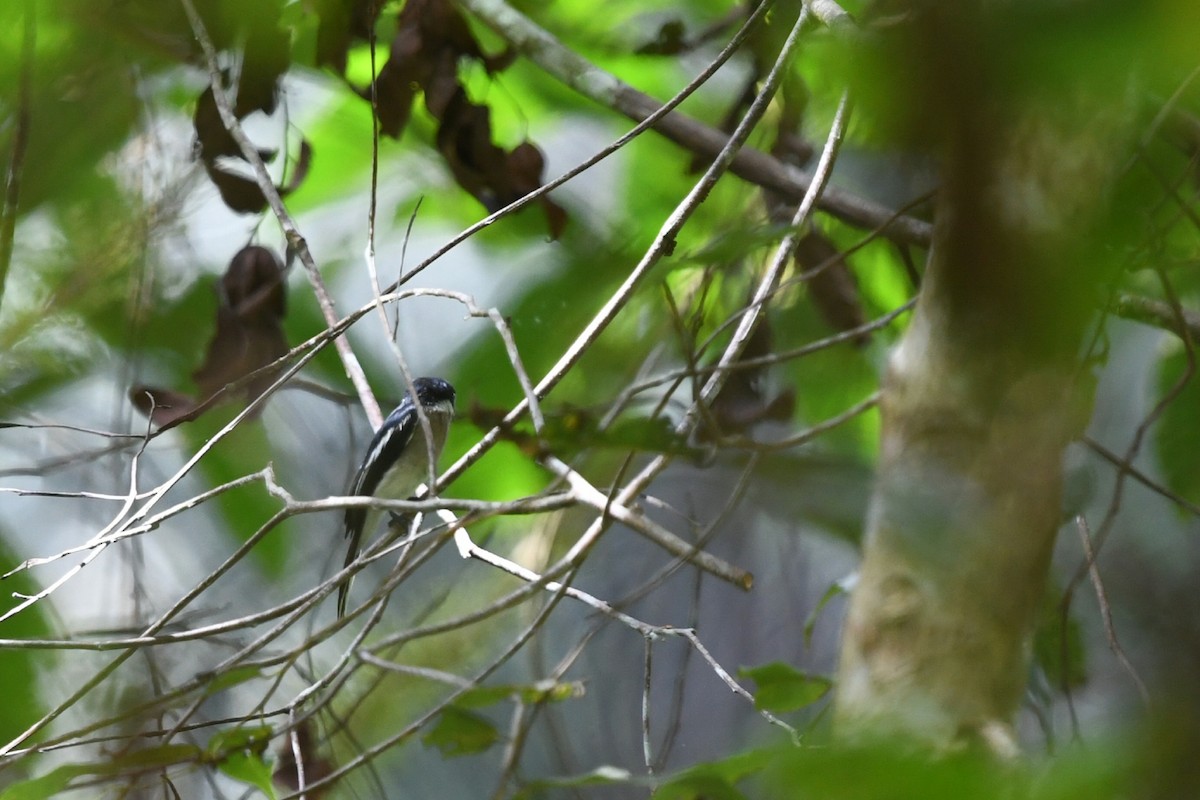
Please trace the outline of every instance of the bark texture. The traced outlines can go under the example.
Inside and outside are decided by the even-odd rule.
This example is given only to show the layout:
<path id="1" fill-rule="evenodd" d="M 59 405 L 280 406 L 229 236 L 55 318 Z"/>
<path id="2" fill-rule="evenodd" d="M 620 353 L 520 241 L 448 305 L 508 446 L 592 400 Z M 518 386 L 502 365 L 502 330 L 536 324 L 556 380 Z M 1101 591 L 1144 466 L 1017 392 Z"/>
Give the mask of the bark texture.
<path id="1" fill-rule="evenodd" d="M 1045 584 L 1052 544 L 1061 521 L 1061 469 L 1064 448 L 1085 423 L 1091 399 L 1077 365 L 1100 275 L 1087 258 L 1088 242 L 1112 167 L 1112 126 L 1100 125 L 1083 93 L 1034 96 L 994 91 L 1005 78 L 979 55 L 996 51 L 980 40 L 980 19 L 954 10 L 923 21 L 913 68 L 924 79 L 929 124 L 943 144 L 944 172 L 930 258 L 912 324 L 890 360 L 882 397 L 883 437 L 878 479 L 868 515 L 862 567 L 844 628 L 835 719 L 842 738 L 892 736 L 919 747 L 947 748 L 980 736 L 997 752 L 1014 748 L 1009 726 L 1026 682 L 1030 635 Z"/>

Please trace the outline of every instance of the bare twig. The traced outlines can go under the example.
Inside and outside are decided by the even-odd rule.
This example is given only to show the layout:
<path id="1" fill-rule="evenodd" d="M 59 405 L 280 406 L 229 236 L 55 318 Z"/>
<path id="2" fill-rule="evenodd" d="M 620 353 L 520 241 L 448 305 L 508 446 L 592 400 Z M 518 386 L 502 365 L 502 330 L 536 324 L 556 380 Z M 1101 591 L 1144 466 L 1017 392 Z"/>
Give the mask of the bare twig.
<path id="1" fill-rule="evenodd" d="M 552 472 L 567 481 L 578 501 L 592 507 L 604 517 L 609 516 L 636 531 L 676 557 L 685 559 L 701 569 L 744 590 L 749 590 L 753 583 L 753 576 L 748 572 L 696 547 L 647 517 L 630 509 L 624 504 L 601 492 L 581 475 L 556 457 L 547 456 L 542 459 L 543 465 Z"/>
<path id="2" fill-rule="evenodd" d="M 688 629 L 670 629 L 669 633 L 684 637 L 709 665 L 721 681 L 734 693 L 753 704 L 754 700 L 753 695 L 733 678 L 710 653 L 700 640 L 694 630 Z M 759 709 L 758 713 L 769 722 L 789 733 L 794 743 L 799 743 L 799 734 L 796 729 L 766 709 Z"/>
<path id="3" fill-rule="evenodd" d="M 460 556 L 465 559 L 475 559 L 515 576 L 533 585 L 539 585 L 551 593 L 561 593 L 566 596 L 584 603 L 595 610 L 615 619 L 645 636 L 654 634 L 654 627 L 613 608 L 609 603 L 574 587 L 546 578 L 509 560 L 476 545 L 465 528 L 460 527 L 455 531 L 454 538 Z"/>
<path id="4" fill-rule="evenodd" d="M 191 497 L 147 519 L 144 524 L 130 527 L 123 526 L 114 533 L 95 537 L 84 544 L 66 548 L 50 556 L 29 558 L 0 576 L 0 580 L 8 578 L 24 570 L 47 564 L 78 553 L 102 549 L 113 543 L 151 531 L 167 519 L 198 506 L 210 499 L 231 490 L 265 478 L 267 470 L 252 473 Z M 104 499 L 119 500 L 128 499 L 115 496 L 92 496 Z M 153 491 L 136 494 L 136 500 L 151 495 Z M 61 493 L 57 496 L 77 496 L 77 493 Z M 53 493 L 33 493 L 38 494 L 55 494 Z"/>
<path id="5" fill-rule="evenodd" d="M 1185 328 L 1193 340 L 1200 340 L 1200 314 L 1190 310 L 1180 309 L 1178 313 L 1166 302 L 1121 292 L 1117 297 L 1114 306 L 1114 312 L 1118 316 L 1163 329 L 1182 337 Z"/>
<path id="6" fill-rule="evenodd" d="M 381 741 L 365 749 L 354 758 L 343 764 L 326 776 L 309 784 L 310 791 L 332 783 L 344 775 L 372 761 L 380 755 L 407 739 L 438 716 L 445 709 L 472 688 L 479 685 L 517 653 L 535 632 L 541 629 L 545 619 L 557 604 L 552 601 L 540 609 L 533 619 L 499 655 L 467 681 L 465 685 L 456 689 L 415 720 Z M 279 800 L 293 800 L 299 796 L 294 793 L 283 796 Z"/>
<path id="7" fill-rule="evenodd" d="M 253 400 L 214 436 L 210 439 L 173 475 L 156 488 L 149 499 L 125 521 L 121 521 L 128 509 L 128 504 L 95 539 L 100 538 L 119 524 L 127 526 L 134 525 L 146 517 L 161 498 L 189 472 L 200 459 L 264 402 L 267 397 L 307 363 L 317 353 L 315 349 L 297 361 L 293 367 L 281 374 L 268 390 Z M 127 649 L 89 679 L 85 681 L 66 699 L 9 742 L 0 747 L 0 756 L 5 755 L 59 717 L 102 682 L 135 653 L 137 649 Z M 243 557 L 258 539 L 252 536 L 239 550 L 236 556 L 204 580 L 146 630 L 143 635 L 153 635 L 185 608 L 227 569 Z M 49 592 L 45 592 L 21 602 L 0 619 L 6 618 L 18 612 Z M 131 465 L 133 490 L 130 497 L 136 494 L 137 457 Z M 89 553 L 84 563 L 94 560 L 104 549 L 103 545 Z M 67 574 L 78 574 L 76 570 Z M 61 585 L 59 580 L 53 587 Z"/>
<path id="8" fill-rule="evenodd" d="M 525 580 L 532 586 L 541 586 L 549 591 L 562 594 L 583 603 L 631 628 L 649 639 L 665 636 L 681 636 L 689 642 L 713 669 L 718 678 L 737 694 L 753 703 L 753 695 L 734 680 L 704 646 L 694 631 L 689 629 L 659 626 L 648 624 L 614 608 L 608 603 L 576 588 L 556 582 L 479 547 L 471 540 L 465 529 L 459 528 L 455 533 L 455 541 L 462 557 L 480 560 Z M 766 710 L 759 710 L 761 714 L 773 724 L 780 726 L 795 736 L 795 729 Z"/>
<path id="9" fill-rule="evenodd" d="M 693 188 L 666 220 L 640 262 L 535 388 L 535 396 L 542 399 L 566 374 L 628 302 L 634 291 L 655 264 L 673 249 L 676 235 L 711 190 L 720 176 L 727 170 L 752 130 L 761 118 L 781 79 L 783 67 L 798 39 L 800 29 L 806 17 L 806 11 L 802 11 L 778 58 L 763 83 L 762 89 L 732 134 L 725 140 L 716 158 Z M 527 401 L 516 405 L 499 425 L 483 436 L 475 445 L 444 473 L 439 483 L 444 484 L 452 480 L 484 454 L 498 439 L 504 427 L 513 424 L 527 409 Z"/>
<path id="10" fill-rule="evenodd" d="M 587 97 L 636 121 L 640 121 L 661 109 L 658 101 L 622 82 L 564 46 L 550 34 L 501 0 L 462 0 L 461 5 L 479 18 L 545 71 Z M 892 211 L 873 202 L 841 190 L 828 190 L 821 195 L 821 208 L 854 226 L 870 228 L 883 224 L 883 235 L 905 243 L 928 246 L 932 227 L 926 222 L 910 217 L 893 218 Z M 738 176 L 797 201 L 806 194 L 813 179 L 803 171 L 752 148 L 745 148 L 731 163 L 730 170 Z M 728 138 L 723 132 L 673 111 L 655 124 L 655 130 L 680 145 L 702 156 L 713 157 L 721 151 Z"/>
<path id="11" fill-rule="evenodd" d="M 1076 524 L 1084 551 L 1089 574 L 1095 591 L 1108 644 L 1113 653 L 1136 687 L 1143 703 L 1148 707 L 1150 701 L 1149 692 L 1137 671 L 1129 660 L 1119 642 L 1115 629 L 1110 608 L 1095 558 L 1090 531 L 1085 517 L 1080 515 L 1076 517 Z"/>
<path id="12" fill-rule="evenodd" d="M 642 739 L 643 759 L 649 779 L 653 780 L 655 776 L 653 752 L 651 742 L 651 732 L 650 697 L 652 682 L 653 645 L 655 640 L 648 636 L 644 641 L 644 657 L 642 703 Z"/>
<path id="13" fill-rule="evenodd" d="M 810 217 L 827 184 L 844 134 L 849 108 L 848 93 L 842 94 L 827 141 L 817 165 L 815 175 L 791 219 L 792 231 L 781 242 L 746 312 L 740 320 L 732 339 L 719 360 L 716 369 L 709 379 L 692 411 L 680 426 L 685 430 L 695 423 L 697 406 L 710 404 L 724 384 L 728 367 L 738 361 L 764 310 L 767 298 L 771 296 L 792 256 L 801 235 L 800 228 Z M 798 35 L 798 27 L 792 35 Z"/>
<path id="14" fill-rule="evenodd" d="M 740 447 L 759 452 L 773 451 L 795 447 L 805 444 L 875 407 L 880 400 L 881 392 L 877 390 L 867 397 L 839 413 L 796 434 L 781 440 L 769 442 L 761 442 L 743 437 L 723 437 L 719 441 L 722 446 Z"/>
<path id="15" fill-rule="evenodd" d="M 857 31 L 857 26 L 852 17 L 837 3 L 832 0 L 806 0 L 811 8 L 814 16 L 821 20 L 825 25 L 836 32 L 849 34 Z"/>
<path id="16" fill-rule="evenodd" d="M 1128 474 L 1142 485 L 1185 510 L 1200 517 L 1200 506 L 1172 491 L 1151 478 L 1133 465 L 1090 437 L 1084 436 L 1081 441 L 1090 449 L 1111 465 Z"/>
<path id="17" fill-rule="evenodd" d="M 758 5 L 735 34 L 710 63 L 669 100 L 613 142 L 558 177 L 544 183 L 539 187 L 460 232 L 410 271 L 402 276 L 395 286 L 402 285 L 427 268 L 459 244 L 500 219 L 525 207 L 599 163 L 651 128 L 710 79 L 737 51 L 757 22 L 765 15 L 771 3 L 763 2 Z"/>
<path id="18" fill-rule="evenodd" d="M 1123 502 L 1127 476 L 1131 474 L 1133 462 L 1137 456 L 1151 427 L 1180 395 L 1197 370 L 1193 338 L 1184 320 L 1184 313 L 1168 276 L 1160 269 L 1157 275 L 1174 315 L 1178 331 L 1184 344 L 1187 361 L 1185 370 L 1142 419 L 1117 466 L 1117 474 L 1103 519 L 1094 539 L 1089 536 L 1089 542 L 1095 553 L 1099 553 L 1112 530 Z M 1059 604 L 1061 627 L 1065 630 L 1068 623 L 1074 593 L 1090 568 L 1088 563 L 1094 559 L 1094 555 L 1081 563 L 1068 581 Z M 1060 650 L 1063 663 L 1063 687 L 1072 721 L 1078 731 L 1073 699 L 1067 682 L 1069 653 L 1065 636 Z"/>
<path id="19" fill-rule="evenodd" d="M 778 276 L 790 255 L 796 236 L 787 236 L 779 248 L 746 313 L 738 328 L 738 332 L 718 362 L 718 368 L 710 378 L 701 395 L 701 401 L 710 401 L 719 391 L 727 376 L 729 366 L 736 362 L 772 288 L 778 281 Z M 799 225 L 813 209 L 815 200 L 831 171 L 834 157 L 844 129 L 847 100 L 844 96 L 819 162 L 817 177 L 793 217 L 794 224 Z M 671 456 L 663 454 L 656 457 L 614 495 L 614 503 L 629 504 L 669 464 Z M 765 84 L 769 84 L 771 77 L 780 68 L 786 54 L 797 38 L 805 17 L 802 12 Z M 699 413 L 692 407 L 676 428 L 677 433 L 687 433 L 699 418 Z M 587 541 L 598 535 L 605 522 L 602 517 L 586 531 L 580 542 Z"/>

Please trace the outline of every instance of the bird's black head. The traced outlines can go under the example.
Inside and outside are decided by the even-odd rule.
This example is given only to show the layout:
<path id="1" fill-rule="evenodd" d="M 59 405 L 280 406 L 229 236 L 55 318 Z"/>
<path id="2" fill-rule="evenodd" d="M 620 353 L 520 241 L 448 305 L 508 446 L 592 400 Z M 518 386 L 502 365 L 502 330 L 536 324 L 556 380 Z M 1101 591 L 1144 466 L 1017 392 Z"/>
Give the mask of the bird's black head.
<path id="1" fill-rule="evenodd" d="M 413 380 L 413 388 L 416 397 L 423 407 L 428 408 L 447 403 L 452 409 L 456 398 L 456 394 L 452 385 L 443 379 L 435 377 L 420 377 Z"/>

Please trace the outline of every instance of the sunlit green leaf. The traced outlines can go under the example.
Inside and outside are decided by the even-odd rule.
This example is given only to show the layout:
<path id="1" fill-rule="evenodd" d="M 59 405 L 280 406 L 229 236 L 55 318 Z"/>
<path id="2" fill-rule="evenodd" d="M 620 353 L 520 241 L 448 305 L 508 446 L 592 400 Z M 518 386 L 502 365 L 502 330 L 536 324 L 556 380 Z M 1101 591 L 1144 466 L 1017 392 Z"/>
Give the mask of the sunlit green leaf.
<path id="1" fill-rule="evenodd" d="M 262 755 L 256 755 L 248 751 L 240 751 L 231 754 L 218 763 L 218 769 L 224 774 L 236 780 L 255 786 L 270 800 L 274 800 L 276 796 L 272 777 L 273 771 L 272 767 Z"/>

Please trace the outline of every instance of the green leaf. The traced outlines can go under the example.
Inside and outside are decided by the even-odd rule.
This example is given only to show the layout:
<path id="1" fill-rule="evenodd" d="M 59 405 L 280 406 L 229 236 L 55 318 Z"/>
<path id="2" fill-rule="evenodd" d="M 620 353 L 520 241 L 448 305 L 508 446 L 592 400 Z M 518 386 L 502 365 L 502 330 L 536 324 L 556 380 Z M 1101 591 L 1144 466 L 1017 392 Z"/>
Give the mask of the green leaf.
<path id="1" fill-rule="evenodd" d="M 272 779 L 273 771 L 272 767 L 261 754 L 257 755 L 248 751 L 242 751 L 230 755 L 218 764 L 218 769 L 224 774 L 234 779 L 256 787 L 264 793 L 270 800 L 274 800 L 276 796 Z"/>
<path id="2" fill-rule="evenodd" d="M 824 607 L 834 598 L 842 595 L 848 592 L 843 579 L 830 584 L 806 619 L 803 629 L 803 639 L 805 647 L 810 647 L 815 626 Z"/>
<path id="3" fill-rule="evenodd" d="M 1155 446 L 1166 484 L 1174 492 L 1194 502 L 1200 502 L 1200 425 L 1196 425 L 1196 411 L 1200 406 L 1200 378 L 1193 375 L 1176 398 L 1166 407 L 1158 424 L 1154 427 Z M 1185 372 L 1187 364 L 1186 355 L 1182 349 L 1178 349 L 1162 359 L 1159 372 L 1160 394 L 1169 391 Z"/>
<path id="4" fill-rule="evenodd" d="M 242 727 L 221 731 L 214 735 L 209 741 L 206 748 L 207 755 L 211 758 L 220 758 L 231 752 L 248 750 L 258 752 L 264 752 L 267 744 L 274 733 L 274 729 L 267 725 L 250 727 Z"/>
<path id="5" fill-rule="evenodd" d="M 438 721 L 422 740 L 427 746 L 436 747 L 445 757 L 455 757 L 485 751 L 501 740 L 501 735 L 491 723 L 482 716 L 455 706 L 449 706 L 439 716 Z"/>
<path id="6" fill-rule="evenodd" d="M 130 772 L 142 772 L 201 760 L 201 750 L 195 746 L 187 744 L 167 744 L 136 750 L 92 764 L 70 764 L 61 766 L 40 777 L 13 784 L 0 793 L 0 800 L 43 800 L 56 796 L 67 789 L 74 778 L 86 776 L 112 776 Z"/>
<path id="7" fill-rule="evenodd" d="M 795 748 L 779 751 L 764 774 L 765 797 L 811 797 L 823 800 L 890 800 L 894 798 L 919 798 L 923 800 L 984 800 L 1023 796 L 1024 775 L 1015 770 L 1007 774 L 985 758 L 968 754 L 935 761 L 897 750 L 899 743 L 870 749 L 840 749 L 816 750 Z"/>
<path id="8" fill-rule="evenodd" d="M 199 747 L 189 744 L 165 744 L 163 745 L 135 750 L 110 760 L 101 767 L 92 767 L 96 774 L 109 774 L 131 769 L 142 770 L 200 761 L 203 753 Z"/>
<path id="9" fill-rule="evenodd" d="M 206 761 L 215 762 L 220 771 L 232 778 L 257 787 L 270 799 L 275 797 L 272 779 L 273 769 L 267 758 L 269 740 L 275 732 L 269 724 L 250 727 L 239 727 L 218 732 L 209 741 L 205 749 Z"/>
<path id="10" fill-rule="evenodd" d="M 45 800 L 54 796 L 65 790 L 72 779 L 78 776 L 89 774 L 89 768 L 81 765 L 64 765 L 43 776 L 13 784 L 0 793 L 0 800 Z"/>
<path id="11" fill-rule="evenodd" d="M 736 783 L 763 770 L 775 755 L 772 750 L 756 749 L 737 753 L 725 759 L 700 764 L 679 773 L 660 785 L 653 795 L 656 800 L 699 800 L 704 797 L 713 800 L 740 800 L 746 796 L 735 787 Z"/>
<path id="12" fill-rule="evenodd" d="M 213 679 L 206 688 L 206 696 L 211 696 L 227 689 L 253 680 L 262 676 L 262 670 L 257 667 L 245 666 L 235 668 L 221 674 Z"/>
<path id="13" fill-rule="evenodd" d="M 651 796 L 656 800 L 745 800 L 746 796 L 726 781 L 714 775 L 699 775 L 673 781 L 658 788 Z"/>
<path id="14" fill-rule="evenodd" d="M 509 684 L 477 687 L 466 692 L 457 699 L 455 705 L 461 708 L 478 708 L 513 699 L 531 704 L 562 701 L 582 696 L 586 690 L 581 682 L 556 682 L 546 681 L 533 684 Z"/>
<path id="15" fill-rule="evenodd" d="M 740 676 L 754 680 L 757 686 L 755 694 L 755 704 L 757 708 L 779 712 L 793 711 L 809 705 L 819 700 L 827 694 L 832 687 L 832 683 L 829 679 L 819 676 L 810 676 L 782 662 L 772 662 L 759 667 L 739 669 Z"/>
<path id="16" fill-rule="evenodd" d="M 1084 646 L 1077 614 L 1073 613 L 1063 620 L 1060 606 L 1061 588 L 1051 582 L 1044 594 L 1035 630 L 1033 642 L 1033 659 L 1035 664 L 1045 672 L 1047 682 L 1057 690 L 1065 686 L 1075 688 L 1087 682 L 1087 652 Z"/>

